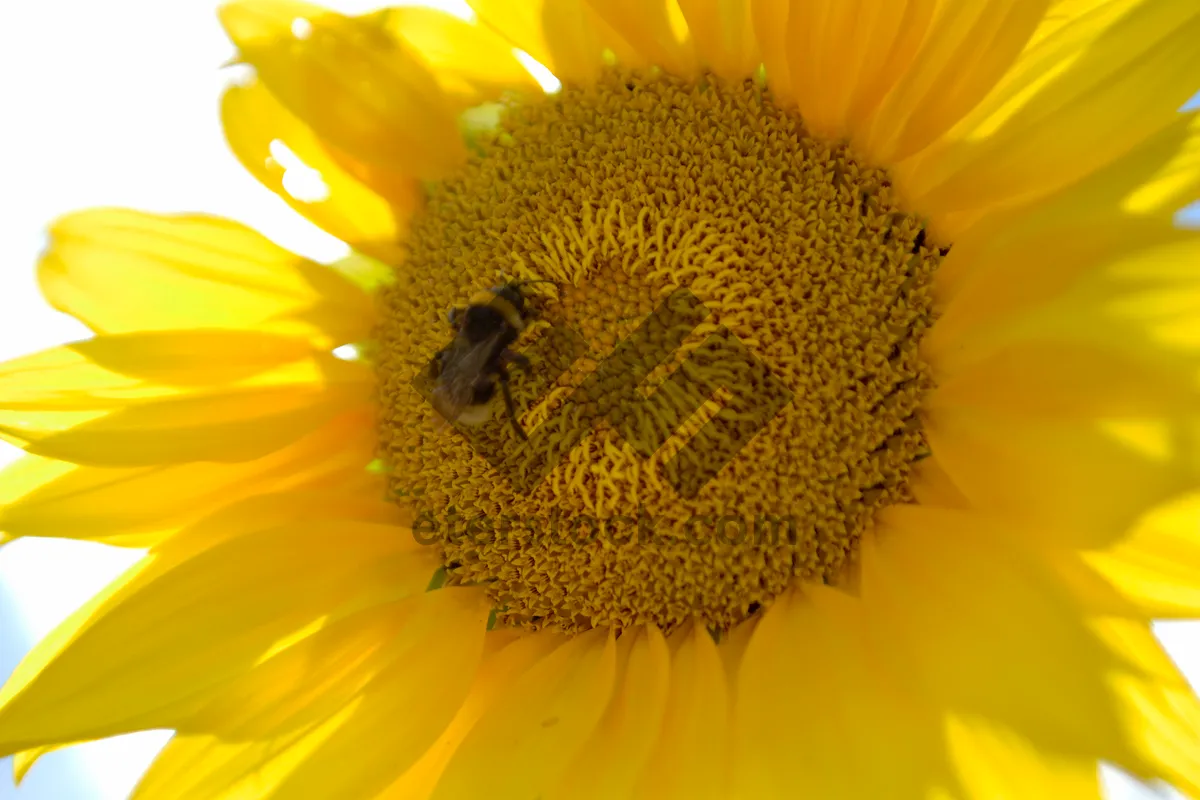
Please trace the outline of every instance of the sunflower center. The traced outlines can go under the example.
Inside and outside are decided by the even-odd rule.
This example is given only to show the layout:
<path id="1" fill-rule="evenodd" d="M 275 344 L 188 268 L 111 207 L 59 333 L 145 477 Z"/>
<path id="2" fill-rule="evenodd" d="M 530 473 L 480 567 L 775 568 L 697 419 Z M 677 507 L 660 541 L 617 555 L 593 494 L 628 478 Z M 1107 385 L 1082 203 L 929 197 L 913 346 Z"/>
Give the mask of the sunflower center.
<path id="1" fill-rule="evenodd" d="M 595 86 L 510 105 L 495 130 L 480 136 L 466 170 L 429 191 L 427 206 L 412 224 L 410 255 L 386 294 L 378 360 L 383 408 L 382 447 L 396 500 L 415 512 L 414 532 L 443 551 L 447 581 L 487 585 L 502 624 L 570 630 L 653 622 L 667 629 L 695 618 L 718 630 L 732 627 L 798 579 L 835 582 L 856 556 L 857 543 L 881 506 L 912 501 L 907 483 L 912 465 L 927 453 L 916 411 L 932 381 L 917 344 L 932 320 L 930 284 L 942 254 L 925 239 L 920 221 L 898 208 L 886 172 L 859 164 L 846 146 L 810 137 L 797 114 L 780 108 L 752 80 L 736 86 L 613 71 Z M 519 438 L 497 390 L 485 425 L 444 425 L 428 399 L 430 361 L 456 337 L 446 312 L 509 280 L 536 280 L 520 287 L 527 304 L 527 326 L 513 348 L 530 359 L 528 369 L 512 369 L 510 384 L 517 417 L 529 440 Z"/>

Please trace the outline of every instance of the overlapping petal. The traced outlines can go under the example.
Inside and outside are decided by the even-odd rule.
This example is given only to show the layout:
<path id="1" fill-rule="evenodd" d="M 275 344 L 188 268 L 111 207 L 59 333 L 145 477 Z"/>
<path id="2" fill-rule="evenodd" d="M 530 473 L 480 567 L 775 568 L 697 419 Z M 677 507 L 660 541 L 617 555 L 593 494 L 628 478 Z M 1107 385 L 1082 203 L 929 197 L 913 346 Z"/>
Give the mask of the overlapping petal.
<path id="1" fill-rule="evenodd" d="M 1174 779 L 1192 769 L 1187 760 L 1153 752 L 1139 741 L 1143 728 L 1132 709 L 1142 701 L 1172 725 L 1174 742 L 1195 741 L 1200 732 L 1191 710 L 1148 699 L 1173 690 L 1169 669 L 1164 673 L 1159 648 L 1144 652 L 1115 646 L 1102 634 L 1079 599 L 1063 585 L 1052 570 L 1000 527 L 971 512 L 896 506 L 882 512 L 878 538 L 864 543 L 862 595 L 872 636 L 902 680 L 936 708 L 986 719 L 1013 730 L 1049 756 L 1110 760 L 1141 776 Z M 1117 627 L 1149 635 L 1144 620 L 1133 619 Z"/>
<path id="2" fill-rule="evenodd" d="M 963 796 L 973 798 L 1042 797 L 1066 800 L 1101 800 L 1102 795 L 1097 766 L 1091 759 L 1054 756 L 1041 751 L 1013 732 L 992 726 L 977 719 L 965 719 L 951 716 L 945 726 L 946 744 Z"/>
<path id="3" fill-rule="evenodd" d="M 894 164 L 924 150 L 951 129 L 995 87 L 1023 51 L 1050 4 L 1045 0 L 1002 4 L 977 0 L 953 0 L 938 5 L 920 48 L 887 95 L 880 102 L 855 140 L 876 163 Z M 901 22 L 906 35 L 912 29 Z"/>
<path id="4" fill-rule="evenodd" d="M 1200 85 L 1200 56 L 1193 44 L 1200 33 L 1200 9 L 1186 2 L 1110 2 L 1076 18 L 1029 50 L 961 131 L 899 173 L 907 198 L 931 217 L 1028 201 L 1081 178 L 1117 158 L 1176 120 L 1178 110 Z"/>
<path id="5" fill-rule="evenodd" d="M 1173 225 L 1173 212 L 1200 192 L 1195 119 L 1181 114 L 1167 128 L 1092 175 L 1033 206 L 980 220 L 968 227 L 939 272 L 937 290 L 944 312 L 921 345 L 940 384 L 926 404 L 927 432 L 939 462 L 959 491 L 980 509 L 1021 519 L 1078 544 L 1102 545 L 1123 534 L 1144 510 L 1196 485 L 1198 463 L 1196 405 L 1200 381 L 1200 342 L 1194 327 L 1196 236 Z"/>
<path id="6" fill-rule="evenodd" d="M 389 173 L 430 179 L 442 177 L 464 161 L 466 151 L 455 120 L 454 108 L 426 64 L 408 46 L 383 32 L 370 18 L 350 18 L 295 0 L 234 1 L 221 8 L 221 20 L 239 51 L 240 59 L 254 67 L 257 75 L 273 96 L 322 140 L 361 164 Z"/>
<path id="7" fill-rule="evenodd" d="M 421 603 L 402 601 L 373 606 L 321 624 L 314 632 L 268 656 L 246 672 L 234 678 L 180 727 L 183 731 L 218 735 L 221 739 L 250 741 L 276 738 L 333 717 L 365 691 L 412 647 L 411 634 L 423 624 Z M 396 592 L 413 596 L 423 591 L 437 565 L 428 559 L 411 558 L 396 575 Z"/>
<path id="8" fill-rule="evenodd" d="M 672 651 L 667 700 L 659 739 L 635 791 L 635 796 L 681 798 L 720 798 L 728 795 L 731 784 L 731 766 L 732 740 L 729 729 L 730 687 L 717 646 L 708 630 L 697 623 L 676 632 L 669 643 Z"/>
<path id="9" fill-rule="evenodd" d="M 248 171 L 301 214 L 326 231 L 356 249 L 393 263 L 400 258 L 399 242 L 409 218 L 421 201 L 416 180 L 394 181 L 385 196 L 365 185 L 332 157 L 308 128 L 275 99 L 260 81 L 249 85 L 229 87 L 222 98 L 221 112 L 226 138 L 233 152 Z"/>
<path id="10" fill-rule="evenodd" d="M 971 338 L 1014 316 L 1060 296 L 1084 275 L 1159 247 L 1190 240 L 1195 234 L 1180 230 L 1173 224 L 1176 211 L 1200 196 L 1200 116 L 1180 115 L 1172 125 L 1123 157 L 1085 179 L 1029 207 L 979 220 L 955 238 L 953 249 L 939 268 L 935 287 L 941 315 L 921 344 L 924 355 L 939 362 L 943 373 L 954 366 L 946 360 L 953 353 L 970 352 Z"/>
<path id="11" fill-rule="evenodd" d="M 367 602 L 385 603 L 422 590 L 437 560 L 396 525 L 337 516 L 337 504 L 320 497 L 292 497 L 289 506 L 264 504 L 260 499 L 165 542 L 102 595 L 65 622 L 30 653 L 0 694 L 0 751 L 9 753 L 46 744 L 106 736 L 145 728 L 182 727 L 234 681 L 247 673 L 281 640 L 328 614 L 335 617 Z"/>
<path id="12" fill-rule="evenodd" d="M 690 76 L 695 74 L 699 66 L 694 43 L 689 34 L 687 24 L 675 0 L 585 0 L 598 16 L 606 23 L 644 59 L 677 75 Z"/>
<path id="13" fill-rule="evenodd" d="M 450 760 L 434 792 L 434 799 L 472 798 L 487 794 L 499 796 L 539 796 L 552 789 L 592 735 L 608 704 L 612 691 L 616 667 L 616 646 L 611 632 L 599 629 L 563 640 L 561 645 L 509 685 L 497 702 L 482 715 Z"/>
<path id="14" fill-rule="evenodd" d="M 38 282 L 52 306 L 76 317 L 98 333 L 215 328 L 251 329 L 309 338 L 321 344 L 338 345 L 363 339 L 372 325 L 373 307 L 368 295 L 336 271 L 294 255 L 237 222 L 205 215 L 158 215 L 123 209 L 96 209 L 66 215 L 51 226 L 49 246 L 39 265 Z"/>
<path id="15" fill-rule="evenodd" d="M 393 526 L 393 530 L 403 538 L 405 517 L 396 506 L 382 500 L 378 486 L 361 485 L 351 488 L 342 487 L 335 491 L 308 491 L 300 493 L 258 494 L 209 515 L 159 543 L 149 557 L 143 559 L 72 614 L 34 647 L 13 673 L 3 691 L 5 697 L 11 697 L 33 681 L 43 669 L 109 611 L 192 558 L 219 544 L 265 530 L 278 530 L 317 520 L 327 520 Z M 388 565 L 383 563 L 382 583 L 360 583 L 359 604 L 385 601 L 395 596 Z M 14 762 L 23 772 L 44 752 L 73 739 L 64 737 L 47 746 L 28 749 Z M 304 635 L 312 632 L 307 626 L 297 630 Z"/>
<path id="16" fill-rule="evenodd" d="M 339 726 L 269 795 L 276 800 L 301 800 L 312 797 L 370 797 L 383 790 L 421 758 L 455 716 L 469 690 L 482 652 L 488 613 L 485 593 L 478 587 L 444 589 L 420 594 L 408 600 L 410 615 L 389 644 L 395 648 L 394 660 L 363 688 L 362 700 Z"/>
<path id="17" fill-rule="evenodd" d="M 267 740 L 250 742 L 228 742 L 214 736 L 176 735 L 156 758 L 133 791 L 129 800 L 189 800 L 200 797 L 216 800 L 268 796 L 290 772 L 336 729 L 353 710 L 353 704 L 336 717 L 313 729 Z"/>
<path id="18" fill-rule="evenodd" d="M 790 71 L 790 62 L 787 44 L 787 25 L 791 5 L 790 0 L 750 0 L 751 18 L 757 45 L 761 52 L 767 83 L 773 95 L 781 105 L 795 103 L 795 96 Z"/>
<path id="19" fill-rule="evenodd" d="M 924 426 L 928 440 L 954 485 L 975 509 L 1028 525 L 1057 540 L 1083 547 L 1103 547 L 1121 537 L 1144 511 L 1196 486 L 1198 431 L 1194 421 L 1162 419 L 1110 419 L 1086 420 L 1041 419 L 971 410 L 941 410 L 928 413 Z"/>
<path id="20" fill-rule="evenodd" d="M 257 459 L 240 463 L 190 462 L 137 467 L 92 467 L 29 454 L 0 472 L 0 530 L 11 537 L 42 536 L 92 540 L 114 545 L 143 547 L 153 545 L 180 528 L 220 508 L 248 497 L 298 488 L 352 491 L 369 478 L 365 467 L 373 457 L 376 445 L 371 409 L 365 407 L 344 413 L 293 443 Z"/>
<path id="21" fill-rule="evenodd" d="M 735 796 L 777 798 L 794 797 L 796 776 L 803 775 L 803 786 L 815 796 L 923 798 L 934 784 L 951 790 L 949 796 L 958 796 L 946 759 L 944 740 L 936 710 L 908 694 L 889 670 L 886 657 L 871 640 L 860 601 L 828 587 L 809 587 L 777 599 L 759 623 L 747 647 L 737 678 L 735 713 Z"/>
<path id="22" fill-rule="evenodd" d="M 488 633 L 484 645 L 484 653 L 472 686 L 454 718 L 425 754 L 379 796 L 377 800 L 428 800 L 449 761 L 463 741 L 486 711 L 499 701 L 510 685 L 547 656 L 561 643 L 556 637 L 541 635 L 522 635 L 510 630 L 496 630 Z"/>
<path id="23" fill-rule="evenodd" d="M 659 737 L 667 703 L 670 680 L 670 654 L 665 640 L 656 628 L 648 627 L 622 636 L 618 641 L 617 667 L 618 671 L 608 708 L 591 737 L 582 748 L 554 793 L 556 797 L 603 800 L 607 798 L 631 796 L 640 776 L 651 767 L 650 760 Z"/>
<path id="24" fill-rule="evenodd" d="M 375 22 L 382 30 L 411 47 L 428 65 L 444 92 L 464 107 L 495 99 L 509 92 L 539 92 L 538 84 L 515 56 L 512 47 L 501 37 L 484 27 L 432 8 L 397 6 L 381 10 L 366 18 Z"/>
<path id="25" fill-rule="evenodd" d="M 1126 724 L 1128 757 L 1117 761 L 1134 773 L 1146 779 L 1156 778 L 1170 783 L 1191 795 L 1200 794 L 1200 702 L 1194 689 L 1182 675 L 1143 620 L 1108 617 L 1094 621 L 1093 627 L 1099 637 L 1126 662 L 1127 668 L 1109 677 L 1118 710 Z"/>
<path id="26" fill-rule="evenodd" d="M 749 0 L 678 0 L 680 9 L 685 19 L 699 59 L 721 77 L 732 82 L 739 82 L 754 73 L 761 61 L 759 49 L 755 37 Z"/>
<path id="27" fill-rule="evenodd" d="M 0 403 L 0 435 L 34 454 L 92 466 L 131 467 L 202 461 L 233 463 L 258 459 L 287 446 L 370 398 L 372 372 L 363 364 L 347 362 L 299 343 L 264 334 L 195 331 L 185 334 L 133 333 L 64 346 L 8 362 L 0 373 L 4 398 Z M 248 345 L 245 350 L 229 346 L 236 340 Z"/>
<path id="28" fill-rule="evenodd" d="M 1085 554 L 1087 561 L 1116 588 L 1139 607 L 1147 618 L 1200 618 L 1200 535 L 1200 495 L 1188 494 L 1172 502 L 1153 509 L 1143 516 L 1128 535 L 1110 547 Z"/>
<path id="29" fill-rule="evenodd" d="M 648 62 L 617 34 L 611 26 L 584 0 L 467 0 L 483 23 L 503 37 L 513 46 L 527 53 L 540 63 L 545 65 L 562 81 L 578 85 L 588 85 L 594 82 L 603 66 L 606 51 L 613 53 L 620 64 L 631 67 L 647 66 Z"/>
<path id="30" fill-rule="evenodd" d="M 957 487 L 935 455 L 931 455 L 915 464 L 910 474 L 909 485 L 916 501 L 923 505 L 946 508 L 969 508 L 970 504 Z"/>
<path id="31" fill-rule="evenodd" d="M 768 84 L 774 89 L 781 75 L 787 76 L 781 90 L 783 96 L 796 98 L 806 123 L 815 132 L 836 138 L 853 134 L 859 146 L 866 146 L 870 122 L 880 113 L 879 104 L 912 67 L 930 26 L 936 5 L 932 0 L 899 0 L 889 3 L 825 0 L 804 3 L 754 0 L 760 20 L 759 35 L 767 54 L 768 41 L 775 55 L 767 61 Z M 771 60 L 777 63 L 772 77 Z"/>

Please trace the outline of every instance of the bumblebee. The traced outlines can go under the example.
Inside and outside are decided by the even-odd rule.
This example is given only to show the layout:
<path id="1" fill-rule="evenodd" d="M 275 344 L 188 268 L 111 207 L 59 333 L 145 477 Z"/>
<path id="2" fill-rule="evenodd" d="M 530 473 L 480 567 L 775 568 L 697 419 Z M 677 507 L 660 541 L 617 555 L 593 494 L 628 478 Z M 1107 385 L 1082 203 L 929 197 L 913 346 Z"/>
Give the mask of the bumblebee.
<path id="1" fill-rule="evenodd" d="M 509 385 L 508 366 L 512 364 L 528 370 L 529 359 L 509 349 L 525 329 L 529 311 L 522 287 L 532 283 L 543 283 L 551 281 L 511 281 L 506 284 L 473 294 L 465 308 L 455 307 L 448 312 L 447 318 L 456 335 L 449 346 L 436 354 L 430 368 L 434 386 L 431 400 L 435 409 L 448 421 L 457 421 L 466 425 L 479 425 L 490 419 L 492 402 L 499 387 L 507 414 L 517 435 L 524 440 L 528 438 L 518 420 Z"/>

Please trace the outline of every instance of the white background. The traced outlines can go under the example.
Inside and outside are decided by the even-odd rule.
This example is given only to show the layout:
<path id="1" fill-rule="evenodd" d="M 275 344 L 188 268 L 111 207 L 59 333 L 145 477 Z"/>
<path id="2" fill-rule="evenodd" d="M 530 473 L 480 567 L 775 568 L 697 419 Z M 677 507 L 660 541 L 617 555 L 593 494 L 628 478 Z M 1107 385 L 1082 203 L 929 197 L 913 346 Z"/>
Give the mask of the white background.
<path id="1" fill-rule="evenodd" d="M 218 97 L 233 71 L 220 68 L 234 53 L 216 21 L 215 3 L 203 0 L 107 0 L 103 2 L 31 1 L 6 3 L 0 43 L 0 360 L 88 335 L 81 325 L 43 305 L 32 274 L 47 222 L 65 212 L 90 206 L 117 205 L 160 211 L 209 211 L 244 221 L 290 249 L 323 261 L 344 253 L 342 245 L 307 223 L 247 174 L 227 151 L 218 120 Z M 0 549 L 0 682 L 31 644 L 138 555 L 81 542 L 20 541 Z M 150 731 L 52 753 L 37 764 L 19 790 L 10 786 L 7 761 L 0 761 L 0 797 L 21 800 L 117 800 L 124 798 L 168 734 Z M 1194 681 L 1200 676 L 1200 628 L 1176 623 L 1159 631 Z M 1113 798 L 1151 797 L 1120 775 L 1108 774 Z M 366 2 L 334 2 L 334 7 L 362 11 L 376 4 Z M 16 450 L 0 443 L 0 465 L 12 459 Z M 423 3 L 463 8 L 460 0 Z"/>

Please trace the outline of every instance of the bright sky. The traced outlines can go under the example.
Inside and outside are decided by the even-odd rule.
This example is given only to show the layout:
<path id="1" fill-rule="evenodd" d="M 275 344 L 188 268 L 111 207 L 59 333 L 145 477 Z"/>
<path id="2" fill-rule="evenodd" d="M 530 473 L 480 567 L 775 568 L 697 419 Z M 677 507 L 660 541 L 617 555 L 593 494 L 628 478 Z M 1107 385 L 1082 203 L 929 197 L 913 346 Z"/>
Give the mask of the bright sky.
<path id="1" fill-rule="evenodd" d="M 208 0 L 41 0 L 5 5 L 6 40 L 0 50 L 4 120 L 0 132 L 0 360 L 88 335 L 80 324 L 45 307 L 36 290 L 32 272 L 47 222 L 67 211 L 97 205 L 121 205 L 161 211 L 206 211 L 245 221 L 292 250 L 323 261 L 344 252 L 342 245 L 308 224 L 243 171 L 224 145 L 217 114 L 218 94 L 232 73 L 218 68 L 234 54 L 215 20 L 215 3 Z M 32 643 L 137 557 L 136 553 L 69 541 L 20 541 L 0 549 L 0 682 Z M 122 800 L 168 735 L 152 731 L 76 747 L 46 756 L 17 790 L 10 787 L 5 762 L 0 762 L 0 800 Z M 1159 633 L 1195 683 L 1200 679 L 1200 626 L 1177 624 L 1163 627 Z M 1110 775 L 1112 798 L 1152 797 L 1123 776 Z M 346 10 L 365 10 L 378 4 L 354 1 L 326 3 Z M 423 4 L 466 9 L 462 0 L 432 0 Z M 0 465 L 15 457 L 16 450 L 0 443 Z"/>

